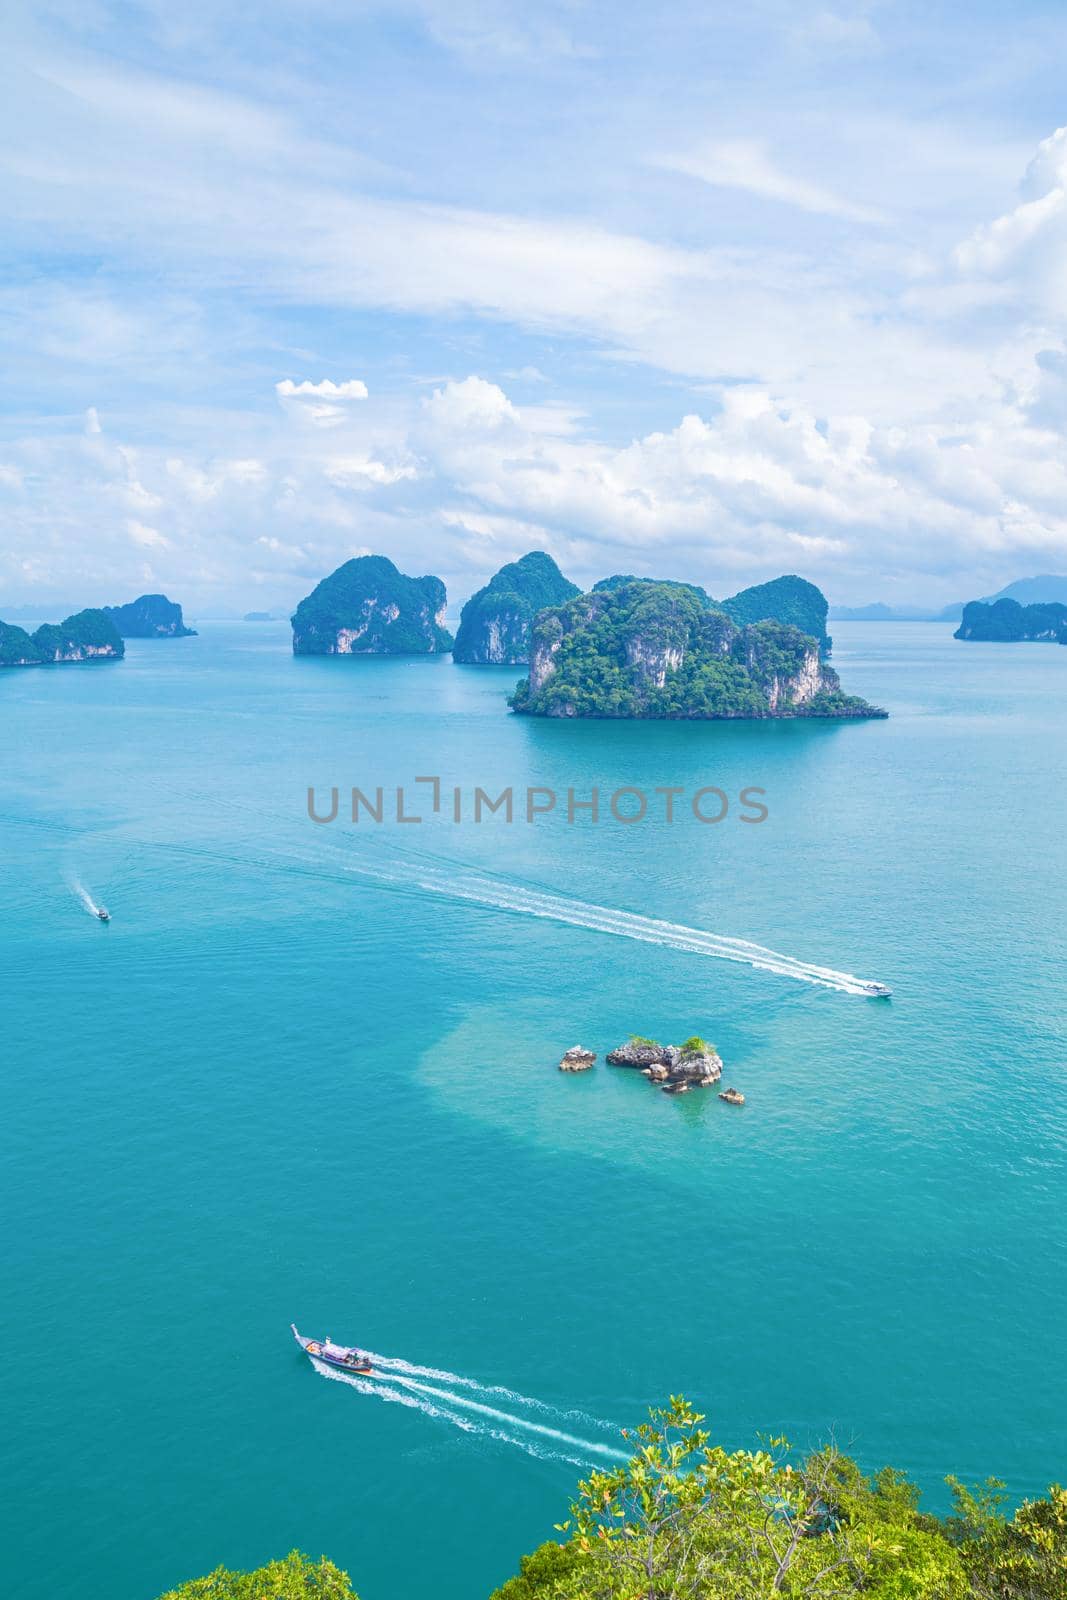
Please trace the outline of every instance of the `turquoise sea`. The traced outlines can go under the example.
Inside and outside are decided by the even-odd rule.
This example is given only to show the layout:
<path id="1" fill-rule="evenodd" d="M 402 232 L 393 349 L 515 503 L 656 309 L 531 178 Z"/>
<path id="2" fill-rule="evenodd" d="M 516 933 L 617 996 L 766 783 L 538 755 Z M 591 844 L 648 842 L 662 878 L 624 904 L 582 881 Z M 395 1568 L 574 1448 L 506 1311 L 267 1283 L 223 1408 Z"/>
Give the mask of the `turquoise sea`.
<path id="1" fill-rule="evenodd" d="M 889 707 L 888 723 L 580 725 L 521 720 L 503 709 L 515 672 L 424 660 L 293 660 L 285 624 L 204 624 L 195 640 L 130 643 L 125 663 L 1 674 L 0 863 L 4 987 L 2 1080 L 5 1415 L 0 1433 L 8 1591 L 22 1600 L 143 1600 L 218 1563 L 251 1567 L 296 1545 L 346 1566 L 364 1600 L 478 1600 L 562 1519 L 573 1482 L 652 1403 L 685 1392 L 730 1446 L 782 1429 L 803 1444 L 833 1435 L 869 1465 L 897 1464 L 943 1504 L 942 1476 L 1000 1474 L 1017 1497 L 1067 1472 L 1067 837 L 1067 649 L 956 644 L 942 625 L 838 625 L 834 658 L 847 687 Z M 566 789 L 764 788 L 766 823 L 665 821 L 658 803 L 645 820 L 451 820 L 451 789 Z M 635 1031 L 675 1042 L 696 1031 L 715 1041 L 748 1105 L 737 1111 L 708 1093 L 670 1099 L 628 1071 L 556 1072 L 560 1051 L 577 1042 L 603 1052 Z M 291 1343 L 289 1321 L 415 1366 L 369 1394 L 318 1375 Z M 720 959 L 680 927 L 754 941 L 797 960 L 893 985 L 890 1003 Z M 305 791 L 381 785 L 426 820 L 312 824 Z M 441 777 L 443 809 L 434 816 L 418 776 Z M 76 885 L 114 914 L 106 928 L 88 913 Z"/>

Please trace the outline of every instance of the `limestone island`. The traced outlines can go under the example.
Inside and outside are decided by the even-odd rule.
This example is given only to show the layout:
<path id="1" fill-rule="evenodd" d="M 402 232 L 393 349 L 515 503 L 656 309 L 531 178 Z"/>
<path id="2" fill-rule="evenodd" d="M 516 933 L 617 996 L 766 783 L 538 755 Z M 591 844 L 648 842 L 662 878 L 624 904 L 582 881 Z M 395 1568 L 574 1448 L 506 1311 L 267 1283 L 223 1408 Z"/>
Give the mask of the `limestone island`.
<path id="1" fill-rule="evenodd" d="M 125 654 L 123 641 L 110 616 L 102 609 L 87 609 L 71 615 L 59 624 L 43 624 L 31 635 L 18 626 L 0 622 L 0 667 L 19 667 L 119 659 Z"/>
<path id="2" fill-rule="evenodd" d="M 351 559 L 318 584 L 311 594 L 301 601 L 291 619 L 293 634 L 292 646 L 294 655 L 387 655 L 448 653 L 453 645 L 452 635 L 444 628 L 446 592 L 443 582 L 435 576 L 413 578 L 402 574 L 388 557 L 373 555 Z"/>
<path id="3" fill-rule="evenodd" d="M 678 1094 L 700 1087 L 711 1087 L 721 1079 L 723 1063 L 715 1047 L 698 1036 L 692 1036 L 680 1046 L 665 1045 L 641 1036 L 632 1036 L 627 1043 L 608 1053 L 606 1059 L 610 1065 L 636 1068 L 650 1081 L 659 1085 L 665 1093 Z"/>
<path id="4" fill-rule="evenodd" d="M 534 551 L 502 567 L 484 587 L 471 596 L 463 608 L 453 650 L 453 661 L 469 664 L 525 665 L 528 661 L 530 628 L 537 613 L 547 607 L 559 605 L 580 594 L 580 589 L 563 576 L 553 558 L 543 551 Z"/>
<path id="5" fill-rule="evenodd" d="M 1023 605 L 1011 598 L 1002 598 L 991 602 L 973 601 L 965 605 L 961 623 L 953 637 L 959 640 L 994 642 L 1056 642 L 1067 645 L 1067 605 L 1057 602 L 1036 603 Z"/>
<path id="6" fill-rule="evenodd" d="M 562 718 L 699 719 L 878 718 L 888 713 L 842 691 L 838 677 L 823 661 L 820 638 L 785 620 L 759 620 L 741 625 L 690 585 L 621 579 L 539 614 L 531 630 L 530 675 L 519 683 L 509 702 L 517 713 Z"/>
<path id="7" fill-rule="evenodd" d="M 196 630 L 184 626 L 182 607 L 161 594 L 146 594 L 124 605 L 102 608 L 111 618 L 122 638 L 174 638 L 195 636 Z"/>

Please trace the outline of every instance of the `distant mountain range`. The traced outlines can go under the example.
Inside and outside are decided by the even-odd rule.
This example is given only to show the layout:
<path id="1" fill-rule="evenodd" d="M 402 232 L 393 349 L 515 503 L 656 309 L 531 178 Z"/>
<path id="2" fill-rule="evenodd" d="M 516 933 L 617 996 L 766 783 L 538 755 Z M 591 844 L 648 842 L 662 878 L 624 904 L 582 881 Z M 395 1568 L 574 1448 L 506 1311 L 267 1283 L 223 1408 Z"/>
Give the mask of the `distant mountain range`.
<path id="1" fill-rule="evenodd" d="M 892 606 L 879 602 L 861 606 L 831 606 L 829 614 L 830 621 L 929 621 L 960 622 L 965 605 L 962 601 L 937 609 L 914 606 Z M 1002 599 L 1013 599 L 1021 605 L 1056 603 L 1067 604 L 1067 576 L 1041 575 L 1014 581 L 992 595 L 981 597 L 986 604 Z"/>

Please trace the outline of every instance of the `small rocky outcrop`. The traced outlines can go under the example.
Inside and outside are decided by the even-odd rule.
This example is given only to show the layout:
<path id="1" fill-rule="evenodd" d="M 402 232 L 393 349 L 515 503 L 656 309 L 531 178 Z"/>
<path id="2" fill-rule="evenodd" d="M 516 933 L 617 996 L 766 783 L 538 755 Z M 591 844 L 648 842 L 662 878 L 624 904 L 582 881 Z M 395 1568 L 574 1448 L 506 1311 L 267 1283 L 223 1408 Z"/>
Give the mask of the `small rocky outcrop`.
<path id="1" fill-rule="evenodd" d="M 677 1052 L 676 1047 L 659 1045 L 656 1041 L 635 1037 L 608 1053 L 605 1059 L 611 1065 L 644 1069 L 672 1063 Z"/>
<path id="2" fill-rule="evenodd" d="M 44 665 L 121 659 L 124 654 L 124 644 L 110 617 L 101 609 L 87 609 L 67 617 L 61 624 L 43 624 L 31 636 L 19 627 L 0 623 L 0 667 Z"/>
<path id="3" fill-rule="evenodd" d="M 634 1068 L 667 1092 L 678 1093 L 696 1087 L 710 1087 L 721 1079 L 723 1063 L 715 1048 L 695 1036 L 681 1046 L 662 1045 L 655 1041 L 635 1037 L 608 1053 L 606 1060 L 611 1065 Z"/>
<path id="4" fill-rule="evenodd" d="M 293 652 L 297 655 L 435 654 L 452 650 L 452 635 L 444 627 L 446 592 L 443 582 L 435 576 L 415 578 L 402 574 L 387 557 L 366 555 L 348 561 L 317 585 L 314 591 L 301 602 L 292 617 Z"/>
<path id="5" fill-rule="evenodd" d="M 196 631 L 184 625 L 182 607 L 161 594 L 146 594 L 125 605 L 104 608 L 105 613 L 110 616 L 122 638 L 173 638 L 195 636 Z"/>
<path id="6" fill-rule="evenodd" d="M 728 1104 L 740 1106 L 745 1104 L 745 1095 L 733 1087 L 729 1087 L 719 1093 L 718 1098 Z"/>
<path id="7" fill-rule="evenodd" d="M 452 657 L 459 663 L 520 665 L 528 662 L 530 628 L 536 614 L 546 607 L 560 605 L 580 593 L 578 587 L 563 576 L 552 557 L 541 551 L 534 551 L 501 568 L 487 585 L 472 595 L 463 608 Z"/>
<path id="8" fill-rule="evenodd" d="M 559 1063 L 559 1070 L 565 1072 L 581 1072 L 587 1070 L 593 1066 L 596 1060 L 596 1053 L 579 1046 L 573 1046 L 565 1051 Z"/>

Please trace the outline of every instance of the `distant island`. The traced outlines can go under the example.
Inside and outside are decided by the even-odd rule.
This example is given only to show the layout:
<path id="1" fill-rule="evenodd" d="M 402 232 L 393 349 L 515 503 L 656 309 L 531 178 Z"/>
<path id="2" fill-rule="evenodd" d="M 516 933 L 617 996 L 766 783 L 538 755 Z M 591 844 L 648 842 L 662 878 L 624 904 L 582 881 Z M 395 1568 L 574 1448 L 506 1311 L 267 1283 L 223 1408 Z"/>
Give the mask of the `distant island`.
<path id="1" fill-rule="evenodd" d="M 834 605 L 830 609 L 830 621 L 919 621 L 962 622 L 965 607 L 962 601 L 938 608 L 904 605 L 893 606 L 880 602 L 859 606 Z M 1067 576 L 1039 575 L 1014 581 L 993 594 L 984 596 L 979 603 L 989 606 L 1002 599 L 1014 600 L 1024 607 L 1035 604 L 1059 603 L 1067 605 Z M 956 637 L 978 637 L 960 633 Z"/>
<path id="2" fill-rule="evenodd" d="M 964 609 L 961 624 L 954 635 L 955 639 L 990 642 L 1048 642 L 1067 643 L 1067 605 L 1054 602 L 1023 605 L 1013 598 L 1002 598 L 989 603 L 978 601 L 968 603 Z"/>
<path id="3" fill-rule="evenodd" d="M 102 608 L 110 616 L 122 638 L 174 638 L 195 636 L 196 630 L 184 626 L 182 607 L 161 594 L 146 594 L 127 604 Z"/>
<path id="4" fill-rule="evenodd" d="M 268 611 L 251 611 L 243 615 L 243 621 L 254 623 L 271 621 L 275 619 L 272 613 Z"/>
<path id="5" fill-rule="evenodd" d="M 723 608 L 712 608 L 693 585 L 619 578 L 560 606 L 541 612 L 531 630 L 530 676 L 520 682 L 509 702 L 518 713 L 551 717 L 690 719 L 745 719 L 815 717 L 850 718 L 884 717 L 887 713 L 841 691 L 838 675 L 821 660 L 820 639 L 785 621 L 760 620 L 741 625 Z"/>
<path id="6" fill-rule="evenodd" d="M 580 593 L 578 586 L 565 578 L 554 560 L 546 552 L 534 551 L 502 567 L 484 587 L 471 596 L 463 608 L 453 650 L 454 661 L 466 664 L 522 665 L 528 661 L 530 628 L 537 613 L 547 607 L 561 604 Z"/>
<path id="7" fill-rule="evenodd" d="M 904 605 L 892 606 L 880 602 L 859 606 L 831 606 L 829 616 L 831 621 L 937 622 L 960 621 L 963 609 L 963 602 L 954 603 L 938 609 Z"/>
<path id="8" fill-rule="evenodd" d="M 298 606 L 291 619 L 294 655 L 433 654 L 451 651 L 453 638 L 444 626 L 446 591 L 443 582 L 435 576 L 412 578 L 401 573 L 391 560 L 378 554 L 350 559 L 321 582 Z"/>
<path id="9" fill-rule="evenodd" d="M 125 653 L 123 641 L 109 613 L 101 609 L 86 609 L 69 616 L 61 624 L 43 624 L 31 635 L 16 625 L 0 621 L 0 667 L 21 667 L 66 663 L 121 659 Z"/>
<path id="10" fill-rule="evenodd" d="M 1016 600 L 1021 606 L 1052 603 L 1067 604 L 1067 576 L 1062 576 L 1046 574 L 1014 581 L 992 595 L 982 597 L 987 603 L 1003 599 Z"/>

